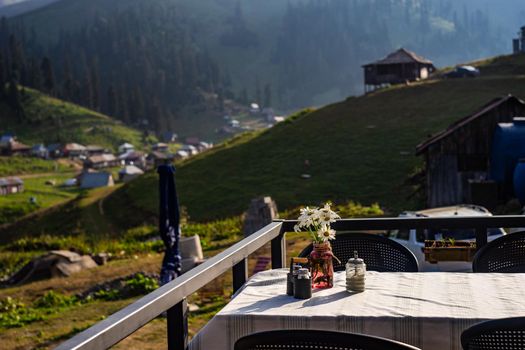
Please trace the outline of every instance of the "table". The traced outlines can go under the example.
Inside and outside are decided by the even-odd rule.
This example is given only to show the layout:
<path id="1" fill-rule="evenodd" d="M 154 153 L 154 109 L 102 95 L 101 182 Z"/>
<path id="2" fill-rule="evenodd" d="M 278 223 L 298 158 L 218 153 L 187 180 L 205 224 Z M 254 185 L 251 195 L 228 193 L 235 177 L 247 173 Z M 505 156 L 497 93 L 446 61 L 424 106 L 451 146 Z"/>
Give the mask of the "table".
<path id="1" fill-rule="evenodd" d="M 231 350 L 236 340 L 245 335 L 260 331 L 280 329 L 319 329 L 370 334 L 400 341 L 425 349 L 461 349 L 460 336 L 463 330 L 480 321 L 508 317 L 525 316 L 525 274 L 485 274 L 440 272 L 430 273 L 391 273 L 367 272 L 365 292 L 351 294 L 346 291 L 344 271 L 334 275 L 334 288 L 314 291 L 312 299 L 298 300 L 286 295 L 286 269 L 276 269 L 255 274 L 228 304 L 194 337 L 189 346 L 190 350 Z"/>

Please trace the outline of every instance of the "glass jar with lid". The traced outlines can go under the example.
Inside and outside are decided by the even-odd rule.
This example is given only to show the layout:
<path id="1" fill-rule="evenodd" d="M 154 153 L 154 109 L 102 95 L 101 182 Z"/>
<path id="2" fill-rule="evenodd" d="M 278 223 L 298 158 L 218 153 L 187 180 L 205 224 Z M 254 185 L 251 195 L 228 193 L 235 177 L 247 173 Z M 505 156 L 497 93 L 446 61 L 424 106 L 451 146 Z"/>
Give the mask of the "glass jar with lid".
<path id="1" fill-rule="evenodd" d="M 359 258 L 357 251 L 354 251 L 354 257 L 349 259 L 346 265 L 346 287 L 347 291 L 352 292 L 363 292 L 365 289 L 365 285 L 366 265 L 363 259 Z"/>

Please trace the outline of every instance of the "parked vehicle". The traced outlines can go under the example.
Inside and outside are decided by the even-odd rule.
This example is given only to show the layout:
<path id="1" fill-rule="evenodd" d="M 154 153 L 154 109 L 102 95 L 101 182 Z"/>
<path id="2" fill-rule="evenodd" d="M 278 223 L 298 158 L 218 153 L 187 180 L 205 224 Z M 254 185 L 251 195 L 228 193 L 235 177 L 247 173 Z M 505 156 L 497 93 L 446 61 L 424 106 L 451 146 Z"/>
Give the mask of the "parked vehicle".
<path id="1" fill-rule="evenodd" d="M 475 241 L 475 233 L 474 229 L 461 229 L 451 230 L 447 229 L 433 230 L 425 230 L 419 233 L 414 230 L 392 230 L 388 232 L 388 237 L 406 247 L 413 252 L 417 259 L 419 264 L 420 271 L 470 271 L 472 266 L 470 262 L 440 262 L 433 264 L 425 261 L 425 256 L 423 250 L 425 240 L 438 240 L 451 238 L 457 241 Z M 473 205 L 456 205 L 458 206 L 443 207 L 430 209 L 414 212 L 403 212 L 399 217 L 442 217 L 465 216 L 493 216 L 485 207 Z M 507 233 L 501 228 L 493 228 L 488 230 L 488 241 L 491 241 Z"/>
<path id="2" fill-rule="evenodd" d="M 480 76 L 480 70 L 472 66 L 458 66 L 453 70 L 449 72 L 444 74 L 445 79 L 446 78 L 461 78 L 472 77 L 476 77 Z"/>

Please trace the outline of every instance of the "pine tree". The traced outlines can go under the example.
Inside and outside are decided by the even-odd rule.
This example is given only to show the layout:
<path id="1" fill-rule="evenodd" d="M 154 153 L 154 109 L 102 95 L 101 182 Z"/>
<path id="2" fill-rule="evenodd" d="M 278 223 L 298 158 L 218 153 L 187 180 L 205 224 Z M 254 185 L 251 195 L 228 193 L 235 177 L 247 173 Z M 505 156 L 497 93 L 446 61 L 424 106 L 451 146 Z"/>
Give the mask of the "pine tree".
<path id="1" fill-rule="evenodd" d="M 0 100 L 3 100 L 5 97 L 5 87 L 6 83 L 5 68 L 5 63 L 3 55 L 0 52 Z"/>
<path id="2" fill-rule="evenodd" d="M 55 80 L 51 63 L 50 59 L 48 57 L 44 57 L 42 60 L 41 66 L 41 70 L 43 78 L 43 85 L 44 91 L 50 94 L 53 94 L 54 89 L 55 85 Z"/>
<path id="3" fill-rule="evenodd" d="M 24 117 L 24 113 L 23 108 L 21 102 L 20 95 L 17 82 L 13 79 L 11 79 L 9 83 L 8 90 L 8 94 L 7 101 L 8 103 L 12 108 L 15 112 L 19 120 L 19 121 L 23 121 Z"/>
<path id="4" fill-rule="evenodd" d="M 119 103 L 117 95 L 113 85 L 110 85 L 108 89 L 107 98 L 108 104 L 107 111 L 110 116 L 117 117 L 117 114 L 119 110 Z"/>
<path id="5" fill-rule="evenodd" d="M 239 102 L 242 104 L 247 105 L 249 103 L 248 98 L 247 88 L 243 88 L 239 94 L 240 98 Z"/>
<path id="6" fill-rule="evenodd" d="M 266 107 L 268 108 L 272 106 L 272 95 L 271 88 L 270 84 L 266 84 L 264 90 L 264 107 Z"/>
<path id="7" fill-rule="evenodd" d="M 101 95 L 100 94 L 100 82 L 98 70 L 98 66 L 96 60 L 94 60 L 91 65 L 90 70 L 90 77 L 92 97 L 92 103 L 91 107 L 96 110 L 100 110 Z"/>
<path id="8" fill-rule="evenodd" d="M 62 95 L 61 97 L 65 99 L 70 101 L 74 101 L 74 83 L 72 75 L 71 65 L 69 57 L 67 55 L 64 61 L 64 66 L 62 89 Z"/>
<path id="9" fill-rule="evenodd" d="M 260 84 L 258 76 L 256 79 L 255 96 L 256 100 L 255 102 L 259 104 L 261 103 L 261 91 Z"/>

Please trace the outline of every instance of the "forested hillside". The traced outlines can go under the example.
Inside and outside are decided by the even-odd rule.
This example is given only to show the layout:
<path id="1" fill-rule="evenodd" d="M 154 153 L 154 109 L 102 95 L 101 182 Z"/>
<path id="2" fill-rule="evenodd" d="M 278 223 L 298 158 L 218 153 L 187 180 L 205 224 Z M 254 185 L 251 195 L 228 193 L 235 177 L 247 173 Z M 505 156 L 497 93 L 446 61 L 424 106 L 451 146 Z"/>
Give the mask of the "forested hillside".
<path id="1" fill-rule="evenodd" d="M 26 53 L 26 63 L 36 56 L 36 67 L 44 57 L 49 57 L 52 66 L 55 84 L 51 93 L 114 116 L 131 124 L 146 120 L 152 130 L 179 129 L 181 120 L 202 124 L 211 118 L 220 118 L 223 100 L 232 98 L 244 104 L 253 101 L 264 103 L 264 95 L 272 97 L 265 102 L 281 112 L 311 105 L 320 105 L 363 92 L 361 64 L 377 59 L 402 46 L 432 60 L 440 67 L 511 51 L 511 40 L 523 20 L 525 1 L 505 0 L 502 7 L 498 2 L 465 0 L 455 1 L 387 0 L 383 1 L 361 0 L 271 0 L 263 1 L 215 0 L 186 1 L 180 0 L 88 0 L 64 0 L 10 20 L 16 28 L 16 38 Z"/>
<path id="2" fill-rule="evenodd" d="M 106 17 L 95 17 L 73 32 L 62 32 L 57 41 L 45 44 L 39 43 L 37 33 L 16 20 L 11 26 L 5 20 L 0 27 L 0 47 L 6 60 L 5 79 L 43 91 L 49 94 L 116 117 L 128 124 L 139 125 L 155 131 L 175 130 L 176 121 L 180 113 L 197 114 L 206 111 L 220 111 L 222 102 L 228 95 L 228 80 L 207 51 L 197 48 L 191 36 L 191 23 L 185 22 L 175 8 L 146 2 Z"/>

